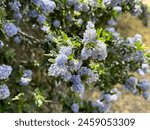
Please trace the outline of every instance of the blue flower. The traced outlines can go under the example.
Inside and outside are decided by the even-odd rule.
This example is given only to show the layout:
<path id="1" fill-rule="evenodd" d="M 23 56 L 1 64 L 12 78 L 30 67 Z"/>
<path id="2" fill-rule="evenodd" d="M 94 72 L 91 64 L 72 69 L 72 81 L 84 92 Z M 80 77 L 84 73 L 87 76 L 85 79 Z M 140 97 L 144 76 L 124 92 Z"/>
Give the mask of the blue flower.
<path id="1" fill-rule="evenodd" d="M 140 6 L 139 5 L 135 5 L 133 12 L 133 15 L 136 16 L 137 16 L 143 12 Z"/>
<path id="2" fill-rule="evenodd" d="M 71 79 L 72 84 L 73 83 L 72 87 L 72 91 L 73 91 L 81 95 L 83 95 L 84 91 L 84 89 L 85 89 L 83 84 L 81 83 L 81 79 L 79 75 L 73 75 Z"/>
<path id="3" fill-rule="evenodd" d="M 72 6 L 72 5 L 76 5 L 78 2 L 78 0 L 67 0 L 67 3 Z"/>
<path id="4" fill-rule="evenodd" d="M 109 103 L 105 103 L 99 100 L 95 101 L 97 102 L 92 103 L 93 107 L 98 108 L 98 112 L 105 113 L 103 112 L 108 112 L 111 106 L 111 105 L 110 101 Z"/>
<path id="5" fill-rule="evenodd" d="M 75 60 L 70 60 L 69 63 L 69 67 L 68 67 L 70 71 L 78 71 L 82 65 L 82 61 L 80 60 L 81 61 Z"/>
<path id="6" fill-rule="evenodd" d="M 97 38 L 96 33 L 96 31 L 94 27 L 94 24 L 92 22 L 88 22 L 87 27 L 86 25 L 86 30 L 83 36 L 83 42 L 86 43 L 92 43 L 96 42 L 96 36 Z"/>
<path id="7" fill-rule="evenodd" d="M 90 6 L 95 7 L 98 5 L 98 0 L 90 0 Z"/>
<path id="8" fill-rule="evenodd" d="M 118 99 L 118 98 L 117 94 L 112 94 L 114 95 L 109 94 L 105 94 L 104 96 L 104 100 L 107 102 L 111 102 L 119 100 Z"/>
<path id="9" fill-rule="evenodd" d="M 137 93 L 137 88 L 136 87 L 138 84 L 138 79 L 134 77 L 130 77 L 126 82 L 124 87 L 126 87 L 124 88 L 135 94 Z"/>
<path id="10" fill-rule="evenodd" d="M 114 27 L 107 27 L 106 29 L 108 32 L 115 33 L 116 32 Z"/>
<path id="11" fill-rule="evenodd" d="M 142 90 L 146 91 L 150 89 L 150 84 L 147 80 L 144 80 L 140 81 L 139 85 Z"/>
<path id="12" fill-rule="evenodd" d="M 29 84 L 32 79 L 27 77 L 28 78 L 22 77 L 21 78 L 19 84 L 22 86 L 27 86 Z"/>
<path id="13" fill-rule="evenodd" d="M 39 15 L 38 14 L 36 10 L 30 10 L 28 15 L 30 16 L 28 17 L 35 18 Z"/>
<path id="14" fill-rule="evenodd" d="M 81 52 L 81 57 L 80 55 L 81 60 L 87 60 L 90 56 L 91 58 L 92 52 L 92 50 L 84 47 Z"/>
<path id="15" fill-rule="evenodd" d="M 88 12 L 90 8 L 88 5 L 89 4 L 82 4 L 82 11 L 84 12 Z"/>
<path id="16" fill-rule="evenodd" d="M 75 84 L 80 84 L 81 83 L 81 79 L 80 75 L 73 75 L 71 79 L 72 83 Z"/>
<path id="17" fill-rule="evenodd" d="M 68 71 L 67 67 L 63 65 L 64 66 L 59 66 L 59 65 L 55 63 L 56 64 L 52 64 L 48 70 L 48 75 L 50 76 L 59 77 L 59 76 L 65 81 L 69 81 L 70 80 L 72 76 L 70 72 Z"/>
<path id="18" fill-rule="evenodd" d="M 7 36 L 11 37 L 17 34 L 17 30 L 18 31 L 16 26 L 12 23 L 6 23 L 3 28 L 7 35 Z"/>
<path id="19" fill-rule="evenodd" d="M 143 94 L 144 99 L 149 100 L 150 100 L 150 93 L 148 91 L 144 91 Z"/>
<path id="20" fill-rule="evenodd" d="M 18 12 L 14 12 L 13 17 L 15 20 L 20 21 L 22 18 L 22 14 Z"/>
<path id="21" fill-rule="evenodd" d="M 64 54 L 60 54 L 56 57 L 56 61 L 57 65 L 62 66 L 64 66 L 67 61 L 68 57 Z"/>
<path id="22" fill-rule="evenodd" d="M 40 6 L 45 14 L 53 12 L 53 11 L 56 7 L 56 5 L 54 1 L 48 0 L 41 0 L 42 4 L 41 2 Z"/>
<path id="23" fill-rule="evenodd" d="M 79 112 L 79 105 L 77 103 L 73 103 L 71 106 L 71 110 L 76 113 Z"/>
<path id="24" fill-rule="evenodd" d="M 5 85 L 0 85 L 0 100 L 3 99 L 4 99 L 10 96 L 10 92 L 7 86 L 4 84 Z"/>
<path id="25" fill-rule="evenodd" d="M 22 41 L 21 37 L 19 36 L 15 36 L 14 41 L 16 44 L 20 44 Z"/>
<path id="26" fill-rule="evenodd" d="M 86 80 L 86 83 L 90 84 L 91 83 L 95 82 L 99 79 L 99 75 L 94 73 L 95 72 L 89 71 L 88 76 Z"/>
<path id="27" fill-rule="evenodd" d="M 23 77 L 28 78 L 26 77 L 31 78 L 32 76 L 32 71 L 30 70 L 25 70 L 23 76 Z"/>
<path id="28" fill-rule="evenodd" d="M 4 80 L 8 78 L 10 75 L 12 71 L 12 67 L 10 66 L 5 65 L 1 65 L 0 68 L 0 80 Z"/>
<path id="29" fill-rule="evenodd" d="M 142 43 L 142 36 L 140 34 L 136 34 L 134 37 L 135 41 L 138 41 Z"/>
<path id="30" fill-rule="evenodd" d="M 117 24 L 117 22 L 113 19 L 112 19 L 107 22 L 108 24 L 108 25 L 112 26 L 116 26 Z"/>
<path id="31" fill-rule="evenodd" d="M 143 62 L 141 69 L 140 67 L 137 71 L 139 75 L 140 74 L 142 76 L 143 76 L 148 73 L 150 72 L 149 67 L 149 65 L 144 63 Z"/>
<path id="32" fill-rule="evenodd" d="M 41 2 L 41 0 L 32 0 L 33 3 L 37 5 L 39 5 Z"/>
<path id="33" fill-rule="evenodd" d="M 38 15 L 37 20 L 38 23 L 43 24 L 44 24 L 45 20 L 46 22 L 46 17 L 42 14 L 43 15 Z"/>
<path id="34" fill-rule="evenodd" d="M 82 5 L 80 3 L 76 3 L 75 5 L 74 3 L 74 10 L 77 11 L 81 11 L 82 9 Z"/>
<path id="35" fill-rule="evenodd" d="M 20 2 L 17 0 L 12 1 L 14 2 L 9 2 L 9 5 L 11 9 L 12 10 L 16 12 L 18 12 L 21 6 Z"/>
<path id="36" fill-rule="evenodd" d="M 55 21 L 54 19 L 53 24 L 55 28 L 59 28 L 60 26 L 60 21 L 56 20 Z"/>
<path id="37" fill-rule="evenodd" d="M 72 76 L 72 74 L 68 71 L 63 71 L 65 72 L 61 73 L 61 75 L 60 75 L 63 80 L 67 82 L 68 80 L 69 82 Z"/>
<path id="38" fill-rule="evenodd" d="M 74 21 L 73 20 L 72 16 L 69 12 L 66 17 L 66 20 L 70 21 Z"/>
<path id="39" fill-rule="evenodd" d="M 105 60 L 107 57 L 107 48 L 106 44 L 102 43 L 104 42 L 99 41 L 97 45 L 93 48 L 92 55 L 93 59 L 101 60 Z"/>
<path id="40" fill-rule="evenodd" d="M 130 77 L 126 82 L 126 84 L 128 84 L 133 87 L 136 87 L 138 83 L 138 79 L 134 77 Z"/>
<path id="41" fill-rule="evenodd" d="M 87 75 L 92 71 L 88 68 L 86 67 L 81 67 L 81 68 L 78 73 L 79 73 L 80 76 Z"/>
<path id="42" fill-rule="evenodd" d="M 32 0 L 34 4 L 35 4 L 41 8 L 44 14 L 47 14 L 52 12 L 56 7 L 56 5 L 54 1 L 48 0 Z"/>
<path id="43" fill-rule="evenodd" d="M 66 54 L 64 55 L 69 56 L 72 52 L 72 48 L 70 46 L 66 47 L 68 46 L 62 46 L 59 52 L 61 54 Z"/>
<path id="44" fill-rule="evenodd" d="M 32 78 L 32 71 L 30 70 L 25 70 L 22 77 L 21 78 L 19 84 L 22 86 L 26 86 L 31 82 Z"/>

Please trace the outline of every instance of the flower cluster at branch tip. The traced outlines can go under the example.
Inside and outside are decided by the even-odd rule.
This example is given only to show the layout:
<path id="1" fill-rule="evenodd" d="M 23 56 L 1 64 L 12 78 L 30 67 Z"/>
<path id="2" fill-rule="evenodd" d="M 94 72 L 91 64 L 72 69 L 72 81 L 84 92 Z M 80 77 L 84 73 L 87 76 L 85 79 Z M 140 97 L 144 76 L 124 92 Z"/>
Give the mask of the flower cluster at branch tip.
<path id="1" fill-rule="evenodd" d="M 72 83 L 71 90 L 79 94 L 79 95 L 83 95 L 84 93 L 85 88 L 84 85 L 81 80 L 82 76 L 87 76 L 86 80 L 85 80 L 87 84 L 95 82 L 98 80 L 98 74 L 95 73 L 90 69 L 81 65 L 83 64 L 82 60 L 77 60 L 73 59 L 69 61 L 68 60 L 68 56 L 73 53 L 72 49 L 71 47 L 67 47 L 63 46 L 60 50 L 58 55 L 55 60 L 56 63 L 52 64 L 48 70 L 48 74 L 49 76 L 60 77 L 65 81 L 70 82 Z M 72 74 L 75 72 L 76 72 L 76 74 Z"/>
<path id="2" fill-rule="evenodd" d="M 137 94 L 137 90 L 136 86 L 138 85 L 138 79 L 134 77 L 130 77 L 126 82 L 124 87 L 131 92 L 135 94 L 136 92 Z"/>
<path id="3" fill-rule="evenodd" d="M 79 105 L 77 103 L 73 103 L 71 106 L 71 110 L 75 113 L 79 112 Z"/>
<path id="4" fill-rule="evenodd" d="M 43 24 L 46 20 L 46 19 L 45 15 L 41 14 L 43 15 L 38 15 L 37 20 L 38 23 Z"/>
<path id="5" fill-rule="evenodd" d="M 3 99 L 5 99 L 10 96 L 10 92 L 8 88 L 5 84 L 1 85 L 0 86 L 0 100 Z"/>
<path id="6" fill-rule="evenodd" d="M 48 14 L 52 12 L 53 12 L 53 11 L 56 7 L 56 5 L 54 1 L 50 0 L 32 0 L 33 3 L 41 8 L 44 14 Z"/>
<path id="7" fill-rule="evenodd" d="M 14 1 L 9 2 L 9 5 L 11 9 L 12 10 L 16 12 L 18 12 L 20 9 L 21 5 L 19 1 L 18 0 L 14 0 Z"/>
<path id="8" fill-rule="evenodd" d="M 16 36 L 14 37 L 14 41 L 16 44 L 20 44 L 22 41 L 21 37 L 20 36 Z"/>
<path id="9" fill-rule="evenodd" d="M 144 99 L 149 100 L 150 100 L 150 91 L 149 93 L 150 87 L 150 82 L 147 81 L 149 80 L 141 80 L 139 84 L 139 86 L 142 90 L 143 92 L 142 93 L 144 94 L 142 94 L 144 98 Z"/>
<path id="10" fill-rule="evenodd" d="M 0 66 L 0 80 L 4 80 L 8 78 L 10 75 L 12 71 L 12 67 L 7 65 L 4 65 L 4 64 Z"/>
<path id="11" fill-rule="evenodd" d="M 60 27 L 60 21 L 58 20 L 54 20 L 53 23 L 54 27 L 56 28 Z"/>
<path id="12" fill-rule="evenodd" d="M 28 16 L 32 18 L 36 18 L 38 16 L 38 12 L 35 10 L 30 10 L 28 14 Z"/>
<path id="13" fill-rule="evenodd" d="M 22 18 L 23 17 L 21 13 L 20 12 L 21 3 L 17 0 L 13 0 L 15 1 L 9 2 L 9 5 L 11 9 L 13 12 L 13 17 L 16 21 L 20 21 Z"/>
<path id="14" fill-rule="evenodd" d="M 85 27 L 87 28 L 84 34 L 83 41 L 85 47 L 82 49 L 81 54 L 81 58 L 82 60 L 86 60 L 91 57 L 94 59 L 99 60 L 105 60 L 107 57 L 107 48 L 106 44 L 99 40 L 97 40 L 96 31 L 94 27 L 94 24 L 92 22 L 88 22 L 87 26 Z M 91 43 L 95 44 L 92 46 L 90 46 L 90 42 Z"/>
<path id="15" fill-rule="evenodd" d="M 12 37 L 17 34 L 18 29 L 17 28 L 13 23 L 6 23 L 3 27 L 4 30 L 7 36 Z"/>
<path id="16" fill-rule="evenodd" d="M 83 37 L 83 42 L 86 43 L 92 43 L 96 42 L 96 31 L 94 27 L 95 27 L 93 23 L 92 22 L 88 22 L 87 27 L 86 25 L 86 30 Z"/>
<path id="17" fill-rule="evenodd" d="M 25 70 L 23 75 L 20 80 L 19 83 L 21 86 L 26 86 L 31 82 L 32 78 L 32 71 L 30 70 Z"/>
<path id="18" fill-rule="evenodd" d="M 143 63 L 141 69 L 140 67 L 137 71 L 139 75 L 140 74 L 141 76 L 145 76 L 144 75 L 149 73 L 150 72 L 149 67 L 149 65 L 145 63 Z"/>

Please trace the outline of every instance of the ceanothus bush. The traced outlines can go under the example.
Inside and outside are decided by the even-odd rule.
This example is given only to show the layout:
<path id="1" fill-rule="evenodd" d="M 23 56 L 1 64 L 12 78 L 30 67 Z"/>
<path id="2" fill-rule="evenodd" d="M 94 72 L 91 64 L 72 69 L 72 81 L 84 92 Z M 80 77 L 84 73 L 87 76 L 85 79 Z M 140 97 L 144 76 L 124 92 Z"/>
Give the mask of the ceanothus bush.
<path id="1" fill-rule="evenodd" d="M 111 108 L 112 103 L 118 100 L 124 90 L 140 96 L 147 100 L 150 100 L 150 82 L 145 79 L 138 79 L 134 73 L 136 72 L 142 76 L 149 73 L 150 56 L 150 52 L 145 49 L 143 44 L 141 35 L 137 34 L 133 37 L 125 38 L 118 33 L 115 28 L 117 24 L 117 17 L 128 11 L 134 16 L 139 16 L 142 12 L 142 4 L 141 0 L 25 0 L 1 0 L 0 3 L 0 112 L 108 112 Z M 90 95 L 87 95 L 88 91 L 92 91 L 94 90 L 99 91 L 99 99 L 91 99 Z M 119 91 L 115 85 L 120 84 L 120 88 Z"/>

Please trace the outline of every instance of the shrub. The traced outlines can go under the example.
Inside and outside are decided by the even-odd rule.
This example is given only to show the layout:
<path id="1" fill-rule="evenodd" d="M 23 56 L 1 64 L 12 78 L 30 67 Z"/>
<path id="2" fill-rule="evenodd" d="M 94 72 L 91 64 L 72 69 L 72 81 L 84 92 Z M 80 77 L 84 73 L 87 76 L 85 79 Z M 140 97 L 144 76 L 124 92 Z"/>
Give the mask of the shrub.
<path id="1" fill-rule="evenodd" d="M 141 8 L 142 4 L 140 0 L 127 0 L 123 1 L 119 0 L 50 0 L 1 0 L 0 5 L 0 65 L 0 111 L 3 112 L 84 112 L 108 112 L 112 103 L 118 99 L 121 94 L 122 89 L 118 90 L 116 87 L 117 84 L 122 84 L 122 88 L 137 95 L 142 95 L 146 100 L 150 99 L 150 95 L 149 91 L 150 87 L 150 83 L 146 80 L 141 81 L 135 77 L 134 72 L 138 72 L 143 75 L 148 72 L 148 66 L 150 62 L 150 54 L 145 48 L 142 42 L 142 36 L 138 34 L 132 37 L 125 38 L 118 33 L 113 26 L 117 24 L 116 18 L 126 12 L 130 12 L 132 15 L 137 16 L 142 12 Z M 95 89 L 100 91 L 100 98 L 95 101 L 89 98 L 86 98 L 86 92 L 94 90 Z"/>

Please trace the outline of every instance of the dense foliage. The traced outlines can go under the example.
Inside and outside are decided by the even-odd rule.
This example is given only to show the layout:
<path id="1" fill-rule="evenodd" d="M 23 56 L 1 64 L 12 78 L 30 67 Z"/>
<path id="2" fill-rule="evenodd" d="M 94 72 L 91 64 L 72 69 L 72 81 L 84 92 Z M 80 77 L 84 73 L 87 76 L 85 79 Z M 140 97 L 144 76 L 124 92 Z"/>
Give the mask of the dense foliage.
<path id="1" fill-rule="evenodd" d="M 128 12 L 135 16 L 135 17 L 142 13 L 142 5 L 141 0 L 25 0 L 1 0 L 0 3 L 0 112 L 83 112 L 108 112 L 112 103 L 118 99 L 126 90 L 136 95 L 141 95 L 148 100 L 150 99 L 150 84 L 147 79 L 140 80 L 134 76 L 134 72 L 144 75 L 149 72 L 150 56 L 150 52 L 147 50 L 142 42 L 142 36 L 137 34 L 133 37 L 124 38 L 116 31 L 114 27 L 117 23 L 117 18 L 122 14 Z M 99 99 L 92 99 L 87 93 L 94 90 L 99 91 L 100 95 Z M 117 89 L 117 84 L 121 84 L 122 88 Z"/>

